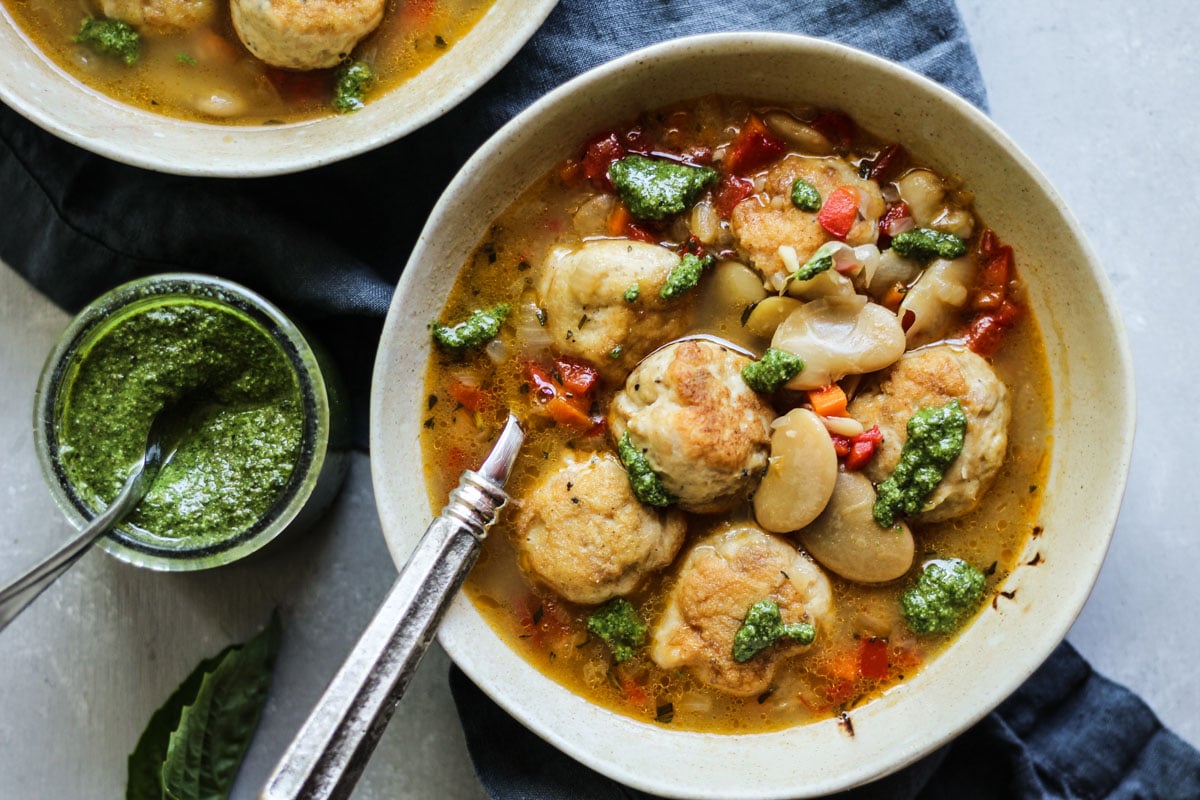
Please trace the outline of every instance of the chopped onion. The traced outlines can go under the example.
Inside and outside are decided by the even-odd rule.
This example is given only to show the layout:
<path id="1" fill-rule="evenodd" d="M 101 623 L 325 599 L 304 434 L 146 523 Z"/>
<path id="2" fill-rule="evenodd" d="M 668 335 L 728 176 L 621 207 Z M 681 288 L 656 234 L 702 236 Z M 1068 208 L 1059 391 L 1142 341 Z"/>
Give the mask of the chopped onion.
<path id="1" fill-rule="evenodd" d="M 802 267 L 798 259 L 798 255 L 794 247 L 787 245 L 781 245 L 777 251 L 778 255 L 783 263 L 788 273 L 793 274 L 798 271 Z"/>
<path id="2" fill-rule="evenodd" d="M 498 338 L 488 343 L 485 349 L 486 354 L 493 363 L 498 365 L 504 362 L 508 358 L 509 347 L 505 342 Z"/>
<path id="3" fill-rule="evenodd" d="M 552 342 L 551 337 L 539 319 L 540 308 L 535 303 L 526 303 L 518 307 L 513 319 L 518 347 L 525 353 L 536 353 L 550 349 Z"/>

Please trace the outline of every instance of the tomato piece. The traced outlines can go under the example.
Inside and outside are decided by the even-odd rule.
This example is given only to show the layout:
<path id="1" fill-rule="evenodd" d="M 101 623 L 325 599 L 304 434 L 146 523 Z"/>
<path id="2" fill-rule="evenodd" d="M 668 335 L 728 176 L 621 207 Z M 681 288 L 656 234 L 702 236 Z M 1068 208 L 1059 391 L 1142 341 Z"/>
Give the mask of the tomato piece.
<path id="1" fill-rule="evenodd" d="M 598 370 L 590 365 L 583 362 L 570 359 L 560 358 L 555 360 L 555 367 L 562 385 L 568 392 L 577 397 L 588 393 L 597 388 L 600 380 Z"/>
<path id="2" fill-rule="evenodd" d="M 852 447 L 852 441 L 850 437 L 830 432 L 830 436 L 833 443 L 837 458 L 842 459 L 850 455 Z"/>
<path id="3" fill-rule="evenodd" d="M 871 164 L 868 173 L 869 178 L 878 182 L 885 182 L 890 180 L 898 174 L 908 162 L 908 155 L 903 146 L 893 143 L 885 147 Z"/>
<path id="4" fill-rule="evenodd" d="M 1013 266 L 1013 252 L 1010 246 L 1005 245 L 994 249 L 992 253 L 980 267 L 980 283 L 972 305 L 977 310 L 987 310 L 998 309 L 1006 299 L 1007 289 Z"/>
<path id="5" fill-rule="evenodd" d="M 853 226 L 857 218 L 860 197 L 857 188 L 843 185 L 834 190 L 827 198 L 818 215 L 818 222 L 826 231 L 839 240 L 844 240 Z"/>
<path id="6" fill-rule="evenodd" d="M 754 193 L 754 186 L 751 181 L 731 175 L 723 175 L 714 193 L 714 206 L 722 218 L 729 218 L 735 206 Z"/>
<path id="7" fill-rule="evenodd" d="M 448 385 L 448 392 L 455 401 L 472 412 L 482 412 L 492 407 L 492 399 L 489 393 L 480 387 L 473 376 L 455 376 Z"/>
<path id="8" fill-rule="evenodd" d="M 1023 309 L 1011 300 L 1005 299 L 995 311 L 983 312 L 977 315 L 969 324 L 963 336 L 969 349 L 982 356 L 989 356 L 995 354 L 1003 343 L 1004 334 L 1015 325 L 1023 314 Z"/>
<path id="9" fill-rule="evenodd" d="M 860 641 L 859 654 L 859 671 L 862 677 L 875 680 L 881 680 L 887 678 L 889 673 L 888 654 L 888 644 L 885 639 L 870 637 Z"/>
<path id="10" fill-rule="evenodd" d="M 786 151 L 786 143 L 772 135 L 758 116 L 751 114 L 727 152 L 724 164 L 726 170 L 733 174 L 744 174 L 755 171 L 775 160 Z"/>
<path id="11" fill-rule="evenodd" d="M 608 176 L 608 170 L 612 163 L 626 155 L 626 150 L 615 132 L 610 131 L 599 136 L 590 141 L 585 147 L 581 161 L 584 175 L 592 182 L 595 187 L 603 191 L 613 191 L 614 188 Z"/>
<path id="12" fill-rule="evenodd" d="M 847 679 L 843 679 L 832 683 L 827 686 L 825 690 L 827 696 L 831 704 L 835 706 L 843 704 L 849 700 L 854 696 L 856 685 L 855 681 Z"/>
<path id="13" fill-rule="evenodd" d="M 857 128 L 855 123 L 851 117 L 843 112 L 833 109 L 822 110 L 809 124 L 828 139 L 836 146 L 845 149 L 851 145 L 856 134 Z"/>
<path id="14" fill-rule="evenodd" d="M 626 677 L 620 679 L 622 694 L 632 703 L 636 705 L 645 705 L 649 697 L 641 684 L 632 678 Z"/>
<path id="15" fill-rule="evenodd" d="M 902 201 L 888 206 L 878 223 L 878 235 L 877 246 L 882 250 L 890 246 L 892 238 L 902 232 L 915 227 L 909 206 Z"/>

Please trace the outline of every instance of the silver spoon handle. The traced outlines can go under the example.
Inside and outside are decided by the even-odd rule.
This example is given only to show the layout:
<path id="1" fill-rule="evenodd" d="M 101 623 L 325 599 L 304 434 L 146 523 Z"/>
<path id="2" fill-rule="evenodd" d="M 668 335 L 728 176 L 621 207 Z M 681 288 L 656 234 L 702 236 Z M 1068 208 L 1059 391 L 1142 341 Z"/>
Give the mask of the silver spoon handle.
<path id="1" fill-rule="evenodd" d="M 131 474 L 114 500 L 102 513 L 97 516 L 73 539 L 9 584 L 0 590 L 0 632 L 35 599 L 81 557 L 85 554 L 93 543 L 120 521 L 145 493 L 147 471 L 143 463 Z"/>
<path id="2" fill-rule="evenodd" d="M 477 472 L 467 471 L 441 515 L 429 526 L 373 619 L 276 767 L 259 799 L 266 800 L 319 800 L 348 797 L 435 634 L 447 606 L 477 558 L 486 529 L 507 497 L 497 484 Z"/>

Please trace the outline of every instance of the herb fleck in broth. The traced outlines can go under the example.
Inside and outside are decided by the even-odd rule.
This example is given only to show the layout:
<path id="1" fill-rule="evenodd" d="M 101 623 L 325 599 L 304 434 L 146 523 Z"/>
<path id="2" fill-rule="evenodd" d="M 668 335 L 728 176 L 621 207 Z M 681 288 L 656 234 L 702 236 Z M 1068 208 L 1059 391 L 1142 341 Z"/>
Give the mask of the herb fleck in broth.
<path id="1" fill-rule="evenodd" d="M 537 669 L 599 705 L 660 726 L 722 733 L 766 731 L 841 715 L 911 677 L 952 642 L 956 635 L 917 635 L 904 621 L 899 600 L 932 558 L 959 557 L 987 575 L 977 613 L 986 614 L 998 587 L 1017 567 L 1037 518 L 1050 452 L 1050 378 L 1038 323 L 1029 314 L 1002 321 L 1001 332 L 980 336 L 978 319 L 1007 302 L 1006 313 L 1023 306 L 1022 288 L 1014 275 L 1007 275 L 1000 295 L 978 308 L 975 301 L 990 285 L 983 274 L 1002 246 L 971 212 L 968 198 L 943 181 L 944 197 L 931 201 L 923 171 L 834 112 L 808 108 L 789 109 L 791 120 L 820 131 L 834 153 L 817 155 L 798 143 L 766 157 L 737 144 L 751 114 L 776 124 L 780 109 L 740 100 L 710 97 L 649 114 L 611 135 L 628 152 L 668 153 L 678 161 L 716 167 L 723 177 L 693 200 L 699 206 L 660 223 L 631 218 L 590 161 L 605 156 L 604 131 L 523 193 L 499 218 L 459 276 L 439 320 L 448 324 L 497 303 L 511 303 L 512 314 L 488 349 L 456 354 L 435 348 L 425 379 L 429 399 L 422 442 L 431 501 L 440 508 L 462 470 L 480 463 L 509 408 L 526 422 L 530 432 L 508 489 L 515 499 L 490 535 L 465 590 L 498 634 Z M 943 204 L 940 224 L 959 226 L 975 271 L 963 302 L 934 341 L 968 339 L 981 350 L 994 349 L 987 359 L 1007 390 L 1011 414 L 1005 459 L 974 510 L 943 522 L 910 522 L 916 542 L 911 565 L 902 576 L 880 584 L 855 583 L 826 569 L 834 611 L 820 622 L 814 644 L 778 662 L 773 678 L 760 690 L 739 697 L 706 685 L 689 666 L 658 667 L 646 646 L 617 664 L 608 646 L 587 631 L 587 620 L 599 604 L 572 603 L 527 574 L 515 542 L 521 507 L 552 467 L 569 452 L 577 460 L 618 449 L 604 418 L 639 355 L 590 359 L 602 378 L 598 389 L 582 395 L 586 408 L 542 367 L 605 319 L 595 311 L 573 319 L 561 342 L 550 337 L 541 291 L 553 248 L 606 239 L 653 241 L 676 252 L 694 252 L 697 232 L 712 263 L 687 302 L 693 315 L 685 332 L 716 334 L 762 354 L 772 340 L 751 334 L 754 286 L 746 287 L 745 270 L 729 263 L 757 266 L 759 285 L 771 283 L 773 269 L 760 249 L 755 260 L 731 229 L 730 206 L 742 201 L 780 210 L 793 201 L 770 198 L 772 169 L 795 154 L 840 159 L 850 174 L 869 175 L 886 157 L 897 163 L 879 171 L 888 211 L 904 198 Z M 620 595 L 633 604 L 652 631 L 667 610 L 690 549 L 715 531 L 755 524 L 754 503 L 744 499 L 726 514 L 686 514 L 686 540 L 671 565 Z M 910 279 L 905 286 L 872 288 L 871 300 L 898 305 L 917 281 Z M 769 396 L 777 415 L 806 402 L 806 392 L 783 390 Z M 840 379 L 845 394 L 869 391 L 880 378 Z M 635 306 L 658 293 L 622 287 L 623 301 Z M 548 410 L 548 402 L 575 402 L 574 417 Z M 725 167 L 733 159 L 751 163 L 744 175 L 730 175 Z M 796 535 L 771 534 L 797 549 Z M 865 277 L 846 271 L 862 294 Z M 798 292 L 796 306 L 816 302 Z M 820 242 L 798 257 L 801 266 Z"/>

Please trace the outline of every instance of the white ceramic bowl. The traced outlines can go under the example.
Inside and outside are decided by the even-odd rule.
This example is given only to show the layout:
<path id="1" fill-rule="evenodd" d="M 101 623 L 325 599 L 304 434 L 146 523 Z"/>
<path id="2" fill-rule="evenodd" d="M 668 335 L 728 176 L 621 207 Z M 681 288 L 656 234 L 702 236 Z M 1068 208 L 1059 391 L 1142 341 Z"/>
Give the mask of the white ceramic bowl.
<path id="1" fill-rule="evenodd" d="M 250 177 L 288 173 L 329 164 L 397 140 L 450 110 L 496 74 L 534 33 L 558 0 L 498 0 L 470 32 L 423 72 L 354 113 L 283 125 L 257 126 L 206 124 L 157 115 L 120 103 L 78 81 L 49 60 L 22 33 L 4 7 L 0 4 L 0 100 L 44 129 L 80 147 L 127 164 L 174 174 L 225 177 Z"/>
<path id="2" fill-rule="evenodd" d="M 870 781 L 916 761 L 977 721 L 1027 679 L 1064 636 L 1089 594 L 1110 541 L 1127 475 L 1134 425 L 1133 381 L 1128 346 L 1102 269 L 1060 198 L 1039 171 L 984 114 L 940 86 L 886 60 L 823 41 L 781 34 L 745 33 L 696 37 L 663 43 L 600 67 L 553 92 L 504 127 L 465 166 L 437 204 L 403 275 L 388 317 L 375 371 L 371 411 L 373 479 L 381 520 L 393 557 L 402 564 L 431 514 L 419 462 L 425 362 L 430 350 L 426 322 L 440 313 L 456 269 L 483 238 L 492 218 L 523 190 L 594 132 L 671 102 L 711 92 L 839 107 L 883 139 L 899 141 L 938 171 L 962 176 L 980 215 L 1014 247 L 1033 311 L 1041 324 L 1053 377 L 1053 457 L 1040 520 L 1045 530 L 1018 564 L 1042 553 L 1038 567 L 1018 567 L 1001 588 L 1017 592 L 1012 599 L 984 612 L 944 654 L 917 675 L 853 712 L 853 738 L 834 719 L 763 735 L 714 735 L 675 731 L 602 710 L 545 677 L 505 645 L 464 597 L 457 597 L 440 631 L 440 641 L 457 664 L 502 707 L 550 742 L 589 766 L 629 785 L 669 797 L 724 798 L 790 798 L 822 795 Z"/>

